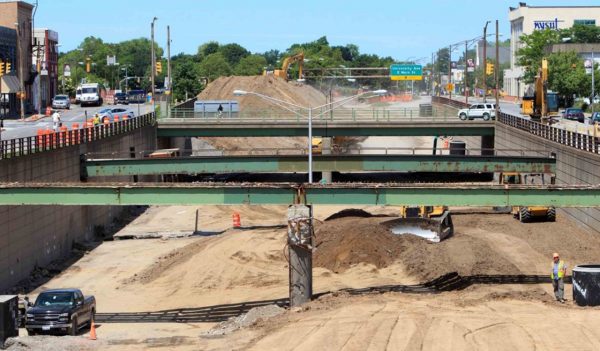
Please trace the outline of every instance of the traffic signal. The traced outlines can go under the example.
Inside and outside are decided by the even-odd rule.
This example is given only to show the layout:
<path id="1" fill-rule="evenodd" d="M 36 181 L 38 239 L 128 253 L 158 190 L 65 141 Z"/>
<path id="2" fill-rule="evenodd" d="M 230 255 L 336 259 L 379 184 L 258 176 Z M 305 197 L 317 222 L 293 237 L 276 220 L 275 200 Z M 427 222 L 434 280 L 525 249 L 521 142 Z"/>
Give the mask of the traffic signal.
<path id="1" fill-rule="evenodd" d="M 86 73 L 90 73 L 91 71 L 91 58 L 87 57 L 89 58 L 86 58 Z"/>
<path id="2" fill-rule="evenodd" d="M 10 62 L 6 62 L 5 67 L 5 73 L 10 73 L 11 71 L 11 64 Z"/>
<path id="3" fill-rule="evenodd" d="M 492 75 L 494 72 L 494 64 L 492 63 L 487 63 L 486 68 L 486 74 L 488 75 Z"/>
<path id="4" fill-rule="evenodd" d="M 160 62 L 156 62 L 156 72 L 157 74 L 161 74 L 162 72 L 162 62 L 158 61 Z"/>
<path id="5" fill-rule="evenodd" d="M 0 76 L 4 75 L 6 73 L 5 68 L 5 63 L 4 61 L 0 61 Z"/>

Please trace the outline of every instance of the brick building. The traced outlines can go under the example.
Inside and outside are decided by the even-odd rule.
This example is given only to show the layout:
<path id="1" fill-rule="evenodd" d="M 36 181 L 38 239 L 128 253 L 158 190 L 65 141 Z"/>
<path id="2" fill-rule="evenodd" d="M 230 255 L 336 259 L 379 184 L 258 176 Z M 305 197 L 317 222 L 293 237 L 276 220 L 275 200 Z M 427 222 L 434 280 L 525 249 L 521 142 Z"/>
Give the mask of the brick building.
<path id="1" fill-rule="evenodd" d="M 23 89 L 26 94 L 25 107 L 26 110 L 31 110 L 32 104 L 32 86 L 35 75 L 32 69 L 32 11 L 34 7 L 32 4 L 22 1 L 5 1 L 0 3 L 0 26 L 16 30 L 16 52 L 15 63 L 12 67 L 20 81 L 23 85 Z M 20 104 L 15 105 L 20 106 Z"/>

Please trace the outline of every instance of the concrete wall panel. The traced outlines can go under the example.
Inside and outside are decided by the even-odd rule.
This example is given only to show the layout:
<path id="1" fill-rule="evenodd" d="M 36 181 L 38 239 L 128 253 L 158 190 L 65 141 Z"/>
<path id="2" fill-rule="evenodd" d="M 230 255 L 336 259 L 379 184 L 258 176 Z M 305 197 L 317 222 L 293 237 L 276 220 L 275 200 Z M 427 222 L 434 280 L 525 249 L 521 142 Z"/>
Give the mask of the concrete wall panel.
<path id="1" fill-rule="evenodd" d="M 73 243 L 93 239 L 94 226 L 109 226 L 122 211 L 123 207 L 103 206 L 0 206 L 0 291 L 6 290 L 28 276 L 35 266 L 46 266 L 52 261 L 65 256 L 71 251 Z M 156 149 L 156 127 L 145 127 L 127 134 L 113 137 L 87 144 L 73 146 L 51 151 L 0 161 L 0 181 L 7 182 L 80 182 L 80 155 L 88 152 L 110 154 L 116 153 L 124 157 L 129 155 L 130 147 L 134 147 L 136 151 L 152 150 Z M 102 179 L 89 181 L 132 181 L 131 177 L 106 177 Z M 151 177 L 143 180 L 154 180 Z"/>

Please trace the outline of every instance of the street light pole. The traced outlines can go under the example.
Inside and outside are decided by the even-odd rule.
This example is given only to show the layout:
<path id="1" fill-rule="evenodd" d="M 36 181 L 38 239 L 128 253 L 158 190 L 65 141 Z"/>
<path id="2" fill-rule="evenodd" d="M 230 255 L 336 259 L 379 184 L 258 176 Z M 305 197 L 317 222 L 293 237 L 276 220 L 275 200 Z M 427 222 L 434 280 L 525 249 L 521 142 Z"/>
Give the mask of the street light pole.
<path id="1" fill-rule="evenodd" d="M 23 53 L 20 51 L 22 50 L 21 39 L 20 23 L 15 23 L 17 38 L 18 71 L 19 77 L 19 85 L 20 113 L 20 117 L 23 121 L 25 117 L 24 102 L 23 95 L 24 91 L 23 64 Z"/>
<path id="2" fill-rule="evenodd" d="M 155 98 L 155 75 L 156 63 L 154 44 L 154 29 L 155 21 L 159 18 L 155 17 L 154 17 L 151 23 L 151 91 L 153 102 Z"/>
<path id="3" fill-rule="evenodd" d="M 499 110 L 499 70 L 500 66 L 499 61 L 499 22 L 500 21 L 496 20 L 496 41 L 495 56 L 496 66 L 494 70 L 495 78 L 495 100 L 496 104 L 495 113 L 497 119 L 500 117 L 498 116 Z"/>
<path id="4" fill-rule="evenodd" d="M 487 27 L 490 22 L 491 21 L 486 21 L 483 32 L 484 47 L 483 48 L 483 88 L 484 86 L 483 102 L 486 102 L 487 88 Z"/>
<path id="5" fill-rule="evenodd" d="M 447 84 L 449 95 L 449 99 L 452 99 L 452 88 L 451 84 L 452 78 L 452 62 L 451 58 L 452 52 L 452 45 L 450 45 L 449 48 L 449 57 L 448 66 L 449 64 L 448 73 L 449 73 L 448 78 L 448 86 Z"/>

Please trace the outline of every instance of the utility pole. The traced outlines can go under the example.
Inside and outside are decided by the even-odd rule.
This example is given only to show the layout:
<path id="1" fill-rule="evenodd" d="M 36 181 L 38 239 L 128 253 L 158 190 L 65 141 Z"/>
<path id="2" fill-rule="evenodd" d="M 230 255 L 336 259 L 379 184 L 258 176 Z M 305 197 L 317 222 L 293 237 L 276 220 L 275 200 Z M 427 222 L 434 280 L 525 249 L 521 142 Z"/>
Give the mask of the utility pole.
<path id="1" fill-rule="evenodd" d="M 171 59 L 170 48 L 171 44 L 170 33 L 170 26 L 167 26 L 167 67 L 168 85 L 169 86 L 165 87 L 169 93 L 168 92 L 167 99 L 167 117 L 170 117 L 170 105 L 172 93 L 172 85 L 171 64 Z"/>
<path id="2" fill-rule="evenodd" d="M 20 116 L 21 120 L 24 120 L 25 116 L 23 93 L 24 93 L 23 72 L 23 59 L 21 40 L 21 36 L 20 23 L 15 23 L 16 28 L 17 40 L 18 69 L 19 79 L 19 86 L 20 112 Z"/>
<path id="3" fill-rule="evenodd" d="M 154 17 L 151 23 L 151 89 L 152 99 L 154 102 L 155 96 L 155 78 L 156 62 L 154 46 L 154 26 L 155 22 L 157 19 L 157 17 Z"/>
<path id="4" fill-rule="evenodd" d="M 452 45 L 449 46 L 448 65 L 448 86 L 447 84 L 449 95 L 449 99 L 452 99 L 452 91 L 451 87 L 452 67 L 451 55 L 452 51 Z"/>
<path id="5" fill-rule="evenodd" d="M 486 102 L 487 88 L 487 27 L 490 22 L 491 21 L 486 21 L 486 23 L 483 30 L 483 38 L 484 42 L 483 51 L 483 88 L 484 86 L 483 102 Z"/>
<path id="6" fill-rule="evenodd" d="M 430 81 L 431 96 L 433 97 L 435 95 L 434 76 L 435 78 L 434 72 L 435 74 L 435 61 L 434 57 L 435 53 L 432 53 L 432 60 L 431 58 L 432 65 L 430 77 L 429 81 Z"/>
<path id="7" fill-rule="evenodd" d="M 464 75 L 464 85 L 465 99 L 465 103 L 468 103 L 468 83 L 467 79 L 468 67 L 467 61 L 468 63 L 467 57 L 468 49 L 468 45 L 466 40 L 465 42 L 465 51 L 464 62 L 465 66 Z"/>
<path id="8" fill-rule="evenodd" d="M 591 104 L 591 110 L 592 114 L 594 113 L 594 109 L 595 89 L 595 68 L 594 53 L 593 50 L 591 55 L 592 67 L 592 93 L 590 102 Z"/>
<path id="9" fill-rule="evenodd" d="M 496 20 L 496 50 L 495 55 L 496 65 L 494 70 L 495 84 L 496 92 L 495 90 L 496 109 L 495 107 L 496 119 L 500 118 L 499 117 L 498 115 L 499 111 L 499 66 L 500 68 L 499 61 L 499 22 L 500 21 Z"/>

